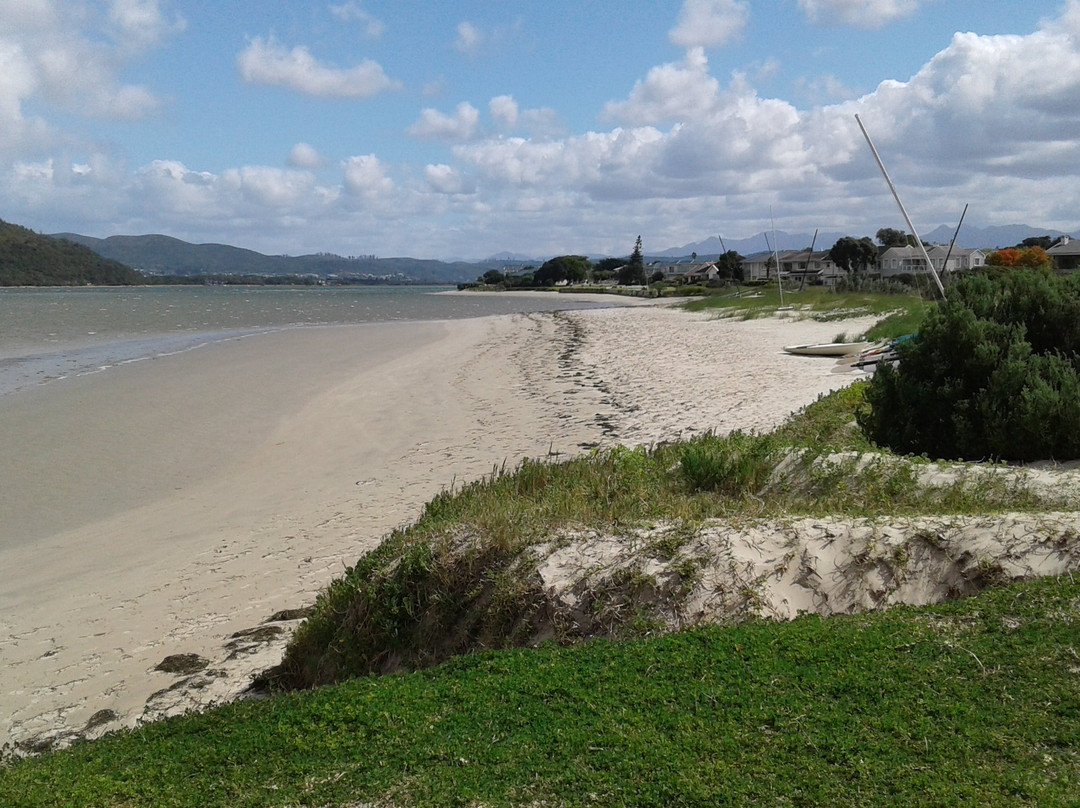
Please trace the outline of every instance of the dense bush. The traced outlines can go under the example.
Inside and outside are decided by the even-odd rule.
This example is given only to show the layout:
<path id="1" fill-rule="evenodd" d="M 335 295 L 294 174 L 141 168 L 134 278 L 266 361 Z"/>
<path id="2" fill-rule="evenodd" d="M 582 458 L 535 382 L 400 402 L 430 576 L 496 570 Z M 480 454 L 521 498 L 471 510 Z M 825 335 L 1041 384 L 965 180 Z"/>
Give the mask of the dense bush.
<path id="1" fill-rule="evenodd" d="M 916 338 L 898 346 L 900 367 L 879 369 L 865 395 L 869 408 L 859 413 L 859 423 L 870 440 L 898 451 L 948 459 L 990 459 L 1015 461 L 1080 459 L 1080 276 L 1062 277 L 1034 270 L 1016 270 L 1000 276 L 972 275 L 950 287 L 947 299 L 929 313 Z"/>

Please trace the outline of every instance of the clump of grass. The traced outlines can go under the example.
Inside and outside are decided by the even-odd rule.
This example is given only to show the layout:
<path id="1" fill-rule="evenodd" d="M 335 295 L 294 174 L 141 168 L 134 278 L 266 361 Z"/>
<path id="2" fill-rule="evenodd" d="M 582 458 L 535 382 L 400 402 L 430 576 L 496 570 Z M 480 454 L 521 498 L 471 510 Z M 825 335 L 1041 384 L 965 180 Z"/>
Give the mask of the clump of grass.
<path id="1" fill-rule="evenodd" d="M 683 476 L 693 491 L 709 491 L 732 497 L 743 497 L 757 493 L 768 479 L 775 466 L 776 440 L 770 436 L 736 431 L 725 437 L 720 437 L 710 434 L 689 443 L 683 449 L 680 466 Z"/>

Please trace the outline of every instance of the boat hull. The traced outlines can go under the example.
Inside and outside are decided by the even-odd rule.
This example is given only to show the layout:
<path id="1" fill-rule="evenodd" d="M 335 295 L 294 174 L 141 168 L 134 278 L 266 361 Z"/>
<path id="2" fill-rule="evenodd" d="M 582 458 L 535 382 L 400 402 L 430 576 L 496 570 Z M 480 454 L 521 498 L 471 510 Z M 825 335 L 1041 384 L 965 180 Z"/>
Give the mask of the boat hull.
<path id="1" fill-rule="evenodd" d="M 782 349 L 789 354 L 805 356 L 839 357 L 857 354 L 870 348 L 870 343 L 864 342 L 840 343 L 829 343 L 786 346 Z"/>

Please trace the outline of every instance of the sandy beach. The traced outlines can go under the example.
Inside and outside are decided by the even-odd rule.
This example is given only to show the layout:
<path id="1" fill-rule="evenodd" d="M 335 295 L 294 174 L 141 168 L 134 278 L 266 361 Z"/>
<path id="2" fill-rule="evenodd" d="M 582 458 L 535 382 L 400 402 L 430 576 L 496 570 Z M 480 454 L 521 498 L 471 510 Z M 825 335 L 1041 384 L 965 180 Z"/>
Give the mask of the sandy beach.
<path id="1" fill-rule="evenodd" d="M 704 431 L 769 428 L 817 396 L 857 378 L 856 371 L 837 373 L 834 361 L 785 355 L 782 345 L 831 340 L 838 324 L 772 319 L 736 323 L 654 305 L 451 321 L 292 329 L 232 340 L 37 387 L 0 398 L 5 461 L 0 468 L 0 745 L 95 734 L 236 696 L 254 671 L 274 663 L 293 620 L 280 622 L 272 642 L 244 646 L 233 634 L 264 625 L 274 613 L 311 603 L 319 589 L 392 529 L 416 519 L 426 501 L 441 490 L 529 456 L 568 455 L 602 444 L 648 444 Z M 177 688 L 178 675 L 154 669 L 168 656 L 193 653 L 207 662 L 200 676 Z M 862 319 L 841 324 L 849 334 L 870 326 Z"/>

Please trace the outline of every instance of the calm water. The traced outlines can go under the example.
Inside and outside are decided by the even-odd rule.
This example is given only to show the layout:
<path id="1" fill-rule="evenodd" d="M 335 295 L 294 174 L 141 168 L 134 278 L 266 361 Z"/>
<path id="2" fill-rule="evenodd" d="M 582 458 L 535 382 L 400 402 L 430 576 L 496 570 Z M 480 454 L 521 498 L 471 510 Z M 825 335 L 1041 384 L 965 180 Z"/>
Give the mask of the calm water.
<path id="1" fill-rule="evenodd" d="M 581 302 L 554 295 L 505 295 L 441 294 L 452 287 L 336 287 L 328 288 L 200 287 L 0 289 L 0 395 L 56 378 L 93 371 L 155 355 L 188 350 L 205 343 L 278 328 L 391 321 L 460 319 L 508 313 L 608 306 L 611 301 Z"/>

